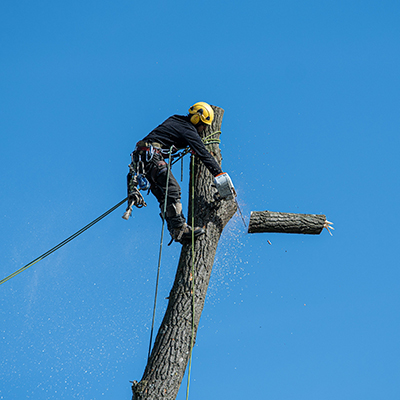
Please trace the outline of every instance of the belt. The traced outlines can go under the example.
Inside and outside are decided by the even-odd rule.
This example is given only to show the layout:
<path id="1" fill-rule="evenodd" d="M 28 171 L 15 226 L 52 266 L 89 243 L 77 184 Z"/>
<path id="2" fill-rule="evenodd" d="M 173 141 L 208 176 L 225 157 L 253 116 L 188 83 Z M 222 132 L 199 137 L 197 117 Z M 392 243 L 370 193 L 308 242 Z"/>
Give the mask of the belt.
<path id="1" fill-rule="evenodd" d="M 155 153 L 162 154 L 161 149 L 161 144 L 159 143 L 149 143 L 142 140 L 139 140 L 136 144 L 136 150 L 141 152 L 145 152 L 153 150 Z"/>
<path id="2" fill-rule="evenodd" d="M 141 152 L 146 152 L 151 150 L 151 147 L 143 146 L 137 146 L 136 149 Z M 153 147 L 152 150 L 157 153 L 162 154 L 161 149 Z"/>
<path id="3" fill-rule="evenodd" d="M 140 140 L 142 141 L 137 142 L 136 146 L 137 145 L 139 147 L 145 147 L 150 148 L 152 146 L 153 148 L 160 149 L 162 148 L 162 145 L 160 143 L 154 142 L 150 142 L 152 143 L 147 142 Z"/>

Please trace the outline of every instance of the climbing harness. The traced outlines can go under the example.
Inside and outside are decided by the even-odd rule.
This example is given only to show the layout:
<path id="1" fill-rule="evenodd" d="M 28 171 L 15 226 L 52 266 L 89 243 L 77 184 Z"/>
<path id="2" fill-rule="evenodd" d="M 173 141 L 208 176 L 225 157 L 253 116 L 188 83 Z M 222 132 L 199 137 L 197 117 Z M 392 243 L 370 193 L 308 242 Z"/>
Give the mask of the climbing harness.
<path id="1" fill-rule="evenodd" d="M 88 229 L 122 205 L 128 198 L 125 198 L 107 211 L 75 233 L 49 250 L 45 253 L 40 256 L 24 266 L 5 278 L 0 281 L 0 285 L 19 274 L 43 259 L 57 250 L 62 247 L 69 242 L 74 239 Z"/>

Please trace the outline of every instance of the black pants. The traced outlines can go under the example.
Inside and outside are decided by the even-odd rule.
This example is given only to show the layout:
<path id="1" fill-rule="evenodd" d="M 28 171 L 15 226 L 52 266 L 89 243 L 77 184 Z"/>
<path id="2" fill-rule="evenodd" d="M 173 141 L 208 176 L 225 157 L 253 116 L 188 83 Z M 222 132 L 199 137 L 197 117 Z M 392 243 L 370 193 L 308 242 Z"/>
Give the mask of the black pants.
<path id="1" fill-rule="evenodd" d="M 177 181 L 170 170 L 168 185 L 168 192 L 167 189 L 168 164 L 164 160 L 161 154 L 155 153 L 150 161 L 147 163 L 145 154 L 137 154 L 137 160 L 139 160 L 139 156 L 143 160 L 147 178 L 151 185 L 150 189 L 152 193 L 157 199 L 159 203 L 161 212 L 164 210 L 165 195 L 167 191 L 167 207 L 172 204 L 180 202 L 181 196 L 181 189 Z"/>

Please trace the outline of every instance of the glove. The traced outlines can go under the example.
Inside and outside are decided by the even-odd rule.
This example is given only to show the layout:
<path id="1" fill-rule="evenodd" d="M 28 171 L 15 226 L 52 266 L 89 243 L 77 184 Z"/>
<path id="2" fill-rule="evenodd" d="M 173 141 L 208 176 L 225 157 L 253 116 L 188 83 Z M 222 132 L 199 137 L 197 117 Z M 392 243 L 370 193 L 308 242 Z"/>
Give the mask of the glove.
<path id="1" fill-rule="evenodd" d="M 222 199 L 230 200 L 236 197 L 236 192 L 232 182 L 231 179 L 227 173 L 222 173 L 214 177 L 214 182 L 219 194 L 220 195 Z"/>

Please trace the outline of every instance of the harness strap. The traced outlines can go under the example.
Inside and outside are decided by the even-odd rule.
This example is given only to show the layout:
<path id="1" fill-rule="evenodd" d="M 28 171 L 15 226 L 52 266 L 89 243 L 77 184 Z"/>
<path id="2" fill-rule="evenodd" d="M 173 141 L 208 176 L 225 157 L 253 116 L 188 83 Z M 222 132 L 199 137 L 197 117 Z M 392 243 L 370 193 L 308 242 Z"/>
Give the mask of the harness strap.
<path id="1" fill-rule="evenodd" d="M 155 142 L 146 142 L 142 140 L 141 140 L 135 145 L 138 147 L 151 147 L 151 146 L 155 148 L 161 149 L 162 147 L 163 146 L 159 143 Z"/>
<path id="2" fill-rule="evenodd" d="M 145 152 L 152 151 L 156 152 L 160 154 L 162 154 L 162 153 L 161 149 L 157 148 L 153 146 L 145 147 L 147 146 L 137 146 L 136 150 L 137 149 L 140 152 Z"/>

